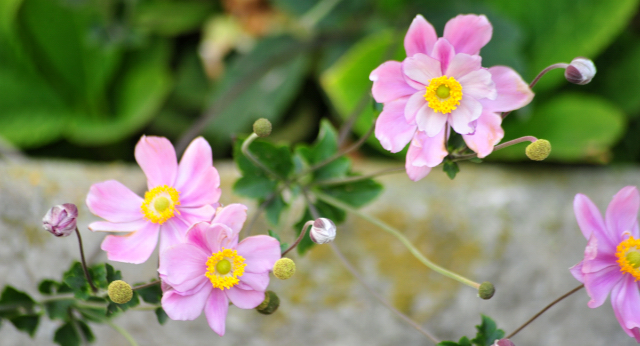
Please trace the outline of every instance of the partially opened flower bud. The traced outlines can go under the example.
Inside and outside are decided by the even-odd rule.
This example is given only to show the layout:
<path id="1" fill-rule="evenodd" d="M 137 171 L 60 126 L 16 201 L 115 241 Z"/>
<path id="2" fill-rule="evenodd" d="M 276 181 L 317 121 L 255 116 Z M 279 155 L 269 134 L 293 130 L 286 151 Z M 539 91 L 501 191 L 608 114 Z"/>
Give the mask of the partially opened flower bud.
<path id="1" fill-rule="evenodd" d="M 565 71 L 565 76 L 567 80 L 572 83 L 581 85 L 588 84 L 596 74 L 596 68 L 593 62 L 589 59 L 581 57 L 576 57 L 578 58 L 573 59 Z"/>
<path id="2" fill-rule="evenodd" d="M 312 227 L 309 235 L 312 241 L 317 244 L 324 244 L 333 241 L 336 235 L 336 227 L 334 223 L 330 219 L 324 218 L 320 218 L 315 220 Z"/>
<path id="3" fill-rule="evenodd" d="M 254 133 L 260 137 L 264 137 L 269 136 L 272 130 L 272 125 L 269 120 L 265 118 L 261 118 L 257 120 L 256 120 L 253 125 L 253 129 Z"/>
<path id="4" fill-rule="evenodd" d="M 537 161 L 541 161 L 547 158 L 551 151 L 551 146 L 549 141 L 543 139 L 539 139 L 534 142 L 528 145 L 525 151 L 526 154 L 529 159 Z"/>
<path id="5" fill-rule="evenodd" d="M 491 282 L 485 281 L 480 286 L 478 290 L 478 296 L 482 299 L 487 300 L 493 297 L 493 296 L 495 292 L 495 288 Z"/>
<path id="6" fill-rule="evenodd" d="M 278 297 L 275 292 L 271 291 L 265 291 L 265 298 L 263 302 L 255 308 L 261 314 L 269 315 L 273 313 L 278 309 L 280 301 Z"/>
<path id="7" fill-rule="evenodd" d="M 108 295 L 111 300 L 115 303 L 120 304 L 124 304 L 128 302 L 132 299 L 133 295 L 133 291 L 130 285 L 124 281 L 120 280 L 115 280 L 109 284 L 108 289 Z"/>
<path id="8" fill-rule="evenodd" d="M 289 278 L 294 275 L 296 268 L 294 261 L 288 258 L 281 258 L 275 262 L 273 269 L 274 276 L 281 280 L 285 280 Z"/>
<path id="9" fill-rule="evenodd" d="M 57 205 L 51 208 L 46 214 L 43 219 L 43 228 L 58 237 L 70 235 L 76 228 L 76 221 L 78 214 L 77 208 L 74 204 L 66 203 L 61 205 Z"/>
<path id="10" fill-rule="evenodd" d="M 492 346 L 515 346 L 515 344 L 511 341 L 508 339 L 498 339 L 500 340 L 496 340 Z"/>

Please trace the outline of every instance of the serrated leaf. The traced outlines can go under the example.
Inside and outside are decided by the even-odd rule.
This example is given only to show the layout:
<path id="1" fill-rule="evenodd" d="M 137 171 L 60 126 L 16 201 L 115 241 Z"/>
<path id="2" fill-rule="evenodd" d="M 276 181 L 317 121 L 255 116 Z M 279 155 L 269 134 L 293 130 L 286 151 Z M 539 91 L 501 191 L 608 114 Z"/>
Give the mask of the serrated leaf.
<path id="1" fill-rule="evenodd" d="M 162 297 L 162 293 L 161 286 L 158 282 L 158 284 L 139 289 L 135 290 L 144 302 L 151 304 L 159 304 Z"/>
<path id="2" fill-rule="evenodd" d="M 48 316 L 52 321 L 56 319 L 65 321 L 69 320 L 69 307 L 73 305 L 75 301 L 72 299 L 66 299 L 64 300 L 54 300 L 46 302 L 44 304 L 45 309 Z"/>
<path id="3" fill-rule="evenodd" d="M 82 321 L 77 320 L 76 322 L 85 340 L 89 343 L 91 343 L 95 341 L 95 337 L 89 325 Z"/>
<path id="4" fill-rule="evenodd" d="M 322 191 L 354 207 L 360 207 L 374 200 L 382 191 L 382 185 L 370 179 L 339 185 L 335 185 L 327 187 L 323 187 Z"/>
<path id="5" fill-rule="evenodd" d="M 268 142 L 259 140 L 255 140 L 249 146 L 250 153 L 258 160 L 281 178 L 287 178 L 293 171 L 294 166 L 290 148 L 285 145 L 278 145 Z M 234 159 L 243 176 L 264 176 L 272 179 L 275 177 L 270 177 L 262 168 L 257 166 L 254 162 L 244 156 L 241 149 L 244 139 L 236 141 L 234 148 Z"/>
<path id="6" fill-rule="evenodd" d="M 107 270 L 104 263 L 98 264 L 89 268 L 89 272 L 93 282 L 96 287 L 102 289 L 108 289 L 109 282 L 107 279 Z"/>
<path id="7" fill-rule="evenodd" d="M 110 264 L 106 263 L 105 262 L 106 274 L 106 278 L 109 283 L 110 283 L 116 280 L 120 280 L 122 279 L 122 275 L 120 270 L 115 270 Z"/>
<path id="8" fill-rule="evenodd" d="M 496 339 L 502 338 L 505 334 L 503 330 L 497 328 L 496 323 L 492 319 L 482 314 L 482 320 L 481 324 L 476 326 L 477 334 L 475 338 L 471 340 L 475 345 L 480 346 L 491 346 Z"/>
<path id="9" fill-rule="evenodd" d="M 452 161 L 448 159 L 445 159 L 443 163 L 443 170 L 452 181 L 460 170 L 457 163 Z"/>
<path id="10" fill-rule="evenodd" d="M 163 325 L 168 319 L 168 316 L 164 310 L 160 307 L 158 307 L 155 311 L 156 316 L 159 323 L 159 324 Z"/>
<path id="11" fill-rule="evenodd" d="M 258 199 L 265 199 L 274 192 L 277 186 L 277 181 L 269 179 L 265 176 L 258 176 L 255 175 L 251 176 L 243 176 L 234 183 L 233 188 L 234 193 L 246 197 Z"/>
<path id="12" fill-rule="evenodd" d="M 26 293 L 18 290 L 11 286 L 6 286 L 0 296 L 0 317 L 11 318 L 32 312 L 36 302 Z"/>
<path id="13" fill-rule="evenodd" d="M 72 265 L 70 269 L 64 273 L 63 277 L 63 281 L 71 288 L 76 298 L 84 300 L 88 299 L 91 293 L 91 289 L 86 279 L 81 263 L 76 261 Z"/>
<path id="14" fill-rule="evenodd" d="M 466 336 L 463 336 L 458 342 L 450 341 L 443 341 L 437 344 L 436 346 L 472 346 L 471 342 L 469 340 Z"/>
<path id="15" fill-rule="evenodd" d="M 24 315 L 11 318 L 8 320 L 19 330 L 25 332 L 32 338 L 34 336 L 38 326 L 40 318 L 40 315 L 34 314 Z"/>
<path id="16" fill-rule="evenodd" d="M 54 337 L 54 342 L 62 346 L 80 346 L 81 342 L 81 338 L 76 329 L 73 325 L 72 322 L 68 322 L 56 330 Z"/>

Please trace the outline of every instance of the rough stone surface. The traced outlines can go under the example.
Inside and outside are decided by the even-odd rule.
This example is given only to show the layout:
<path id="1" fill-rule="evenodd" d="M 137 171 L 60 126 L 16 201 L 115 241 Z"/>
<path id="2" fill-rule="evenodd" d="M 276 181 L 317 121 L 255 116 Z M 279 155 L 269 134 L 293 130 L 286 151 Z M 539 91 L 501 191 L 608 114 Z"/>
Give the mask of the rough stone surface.
<path id="1" fill-rule="evenodd" d="M 335 244 L 358 269 L 368 283 L 395 306 L 441 339 L 457 339 L 465 334 L 473 334 L 482 313 L 493 317 L 501 328 L 509 333 L 550 302 L 579 284 L 566 270 L 580 260 L 586 243 L 573 217 L 572 202 L 576 192 L 587 194 L 602 210 L 622 186 L 639 184 L 640 169 L 591 167 L 569 168 L 538 165 L 517 166 L 475 165 L 462 165 L 459 176 L 453 182 L 437 169 L 419 183 L 412 182 L 402 173 L 379 178 L 386 188 L 377 201 L 361 210 L 401 230 L 423 253 L 437 263 L 480 282 L 491 281 L 496 287 L 496 295 L 489 301 L 478 299 L 476 291 L 433 272 L 422 265 L 393 237 L 354 215 L 338 228 Z M 285 282 L 272 278 L 270 287 L 281 299 L 280 309 L 272 315 L 265 316 L 253 311 L 230 307 L 225 337 L 219 337 L 208 326 L 203 315 L 195 321 L 169 321 L 164 327 L 158 324 L 152 311 L 131 311 L 113 321 L 130 332 L 140 345 L 197 345 L 214 343 L 218 345 L 368 345 L 431 344 L 424 336 L 397 318 L 373 297 L 343 266 L 328 245 L 321 245 L 302 258 L 291 252 L 298 269 L 295 276 Z M 102 165 L 52 161 L 28 161 L 19 163 L 0 162 L 0 286 L 10 284 L 39 298 L 35 283 L 44 278 L 60 279 L 62 272 L 79 256 L 75 237 L 55 238 L 41 228 L 41 219 L 52 205 L 70 202 L 79 206 L 78 224 L 91 262 L 105 261 L 107 256 L 98 248 L 105 234 L 88 232 L 86 225 L 98 219 L 89 213 L 84 200 L 91 184 L 110 179 L 118 180 L 141 194 L 145 188 L 145 178 L 137 166 L 117 164 Z M 512 339 L 516 345 L 636 345 L 635 341 L 623 332 L 614 316 L 609 301 L 596 309 L 587 308 L 587 294 L 582 290 L 553 308 Z M 18 331 L 9 323 L 3 323 L 0 331 L 3 345 L 49 345 L 59 323 L 44 318 L 34 340 Z M 148 280 L 156 276 L 156 259 L 141 265 L 110 263 L 124 272 L 124 280 L 131 282 Z M 249 202 L 231 194 L 231 187 L 238 174 L 231 162 L 215 163 L 222 175 L 222 203 Z M 98 345 L 127 345 L 126 340 L 110 327 L 93 325 Z M 300 213 L 300 204 L 295 202 L 279 231 L 284 242 L 294 240 L 290 225 Z M 363 172 L 372 172 L 398 163 L 359 163 L 355 165 Z M 253 227 L 253 233 L 266 233 L 267 225 L 261 220 Z"/>

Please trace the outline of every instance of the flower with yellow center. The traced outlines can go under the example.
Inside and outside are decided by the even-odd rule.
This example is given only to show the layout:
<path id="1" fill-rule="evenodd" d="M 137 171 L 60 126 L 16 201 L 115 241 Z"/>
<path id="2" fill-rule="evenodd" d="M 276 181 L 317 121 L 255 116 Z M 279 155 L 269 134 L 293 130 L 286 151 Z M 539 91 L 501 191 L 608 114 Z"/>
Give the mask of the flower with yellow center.
<path id="1" fill-rule="evenodd" d="M 211 255 L 206 262 L 207 268 L 205 275 L 210 281 L 214 288 L 224 289 L 228 289 L 236 285 L 239 281 L 238 277 L 241 277 L 244 273 L 244 269 L 246 265 L 244 258 L 238 254 L 236 250 L 224 249 Z"/>
<path id="2" fill-rule="evenodd" d="M 428 102 L 428 106 L 434 110 L 435 113 L 439 112 L 443 114 L 447 114 L 450 113 L 457 108 L 463 95 L 461 84 L 453 77 L 448 77 L 445 75 L 431 79 L 429 83 L 426 87 L 426 92 L 424 95 L 425 100 Z"/>
<path id="3" fill-rule="evenodd" d="M 619 264 L 621 272 L 630 274 L 634 277 L 636 281 L 640 280 L 640 239 L 635 239 L 632 235 L 629 238 L 621 242 L 617 247 L 615 254 L 617 258 L 617 263 Z"/>
<path id="4" fill-rule="evenodd" d="M 173 217 L 175 212 L 178 212 L 174 206 L 180 205 L 179 196 L 179 192 L 174 188 L 166 185 L 162 185 L 156 187 L 145 193 L 145 198 L 141 206 L 141 208 L 145 218 L 156 224 L 162 224 L 169 219 Z"/>

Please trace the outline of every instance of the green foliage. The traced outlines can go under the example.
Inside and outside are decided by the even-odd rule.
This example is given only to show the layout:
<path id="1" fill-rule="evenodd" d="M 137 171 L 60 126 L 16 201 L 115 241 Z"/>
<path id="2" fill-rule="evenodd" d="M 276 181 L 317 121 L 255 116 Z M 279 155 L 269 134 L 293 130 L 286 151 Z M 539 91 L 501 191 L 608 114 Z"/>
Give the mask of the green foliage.
<path id="1" fill-rule="evenodd" d="M 470 340 L 464 335 L 458 342 L 450 341 L 443 341 L 437 344 L 437 346 L 491 346 L 495 341 L 504 337 L 504 331 L 500 329 L 497 329 L 496 323 L 492 319 L 485 315 L 481 315 L 482 319 L 481 324 L 476 326 L 477 332 L 476 337 Z"/>
<path id="2" fill-rule="evenodd" d="M 5 287 L 0 296 L 0 320 L 7 319 L 18 329 L 28 334 L 33 338 L 39 322 L 40 315 L 35 312 L 35 302 L 29 295 L 24 292 L 17 290 L 11 286 L 5 286 Z"/>
<path id="3" fill-rule="evenodd" d="M 135 291 L 142 299 L 145 302 L 151 304 L 160 304 L 162 296 L 162 292 L 161 287 L 159 282 L 158 284 L 139 289 Z"/>
<path id="4" fill-rule="evenodd" d="M 443 163 L 443 171 L 446 173 L 449 178 L 453 180 L 459 171 L 460 171 L 457 163 L 447 158 L 446 158 Z"/>
<path id="5" fill-rule="evenodd" d="M 278 234 L 272 231 L 273 230 L 268 230 L 268 235 L 274 238 L 280 243 L 280 247 L 281 253 L 288 249 L 289 245 L 290 244 L 284 243 L 282 242 Z"/>
<path id="6" fill-rule="evenodd" d="M 159 324 L 163 325 L 168 319 L 168 315 L 166 313 L 162 308 L 163 307 L 159 307 L 155 309 L 155 313 Z"/>

